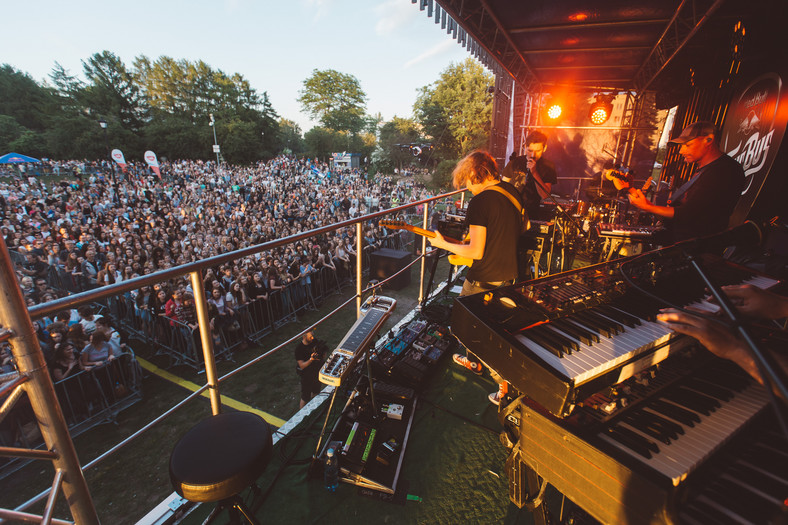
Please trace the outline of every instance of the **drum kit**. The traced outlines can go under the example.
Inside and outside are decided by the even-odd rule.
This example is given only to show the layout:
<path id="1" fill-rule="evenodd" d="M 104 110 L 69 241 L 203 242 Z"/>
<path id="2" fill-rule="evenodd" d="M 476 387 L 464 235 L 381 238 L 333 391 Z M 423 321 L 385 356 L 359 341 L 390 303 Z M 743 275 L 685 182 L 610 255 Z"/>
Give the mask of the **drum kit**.
<path id="1" fill-rule="evenodd" d="M 649 229 L 658 227 L 655 215 L 646 213 L 631 205 L 627 199 L 603 195 L 586 195 L 586 199 L 571 200 L 567 199 L 541 203 L 537 218 L 532 218 L 531 236 L 536 237 L 536 242 L 528 254 L 532 257 L 533 277 L 555 273 L 571 269 L 575 259 L 584 260 L 591 264 L 607 260 L 619 256 L 633 255 L 642 252 L 644 248 L 642 239 L 616 238 L 600 235 L 600 231 L 614 229 L 621 231 Z"/>

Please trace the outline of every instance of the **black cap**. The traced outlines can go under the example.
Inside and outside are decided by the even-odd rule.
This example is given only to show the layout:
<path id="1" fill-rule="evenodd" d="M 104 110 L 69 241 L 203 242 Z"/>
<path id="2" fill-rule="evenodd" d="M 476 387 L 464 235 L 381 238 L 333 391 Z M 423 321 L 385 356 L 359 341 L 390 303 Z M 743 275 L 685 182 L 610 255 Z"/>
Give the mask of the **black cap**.
<path id="1" fill-rule="evenodd" d="M 706 121 L 698 121 L 686 127 L 679 136 L 672 139 L 668 142 L 683 144 L 696 138 L 711 135 L 716 135 L 716 129 L 713 123 Z"/>

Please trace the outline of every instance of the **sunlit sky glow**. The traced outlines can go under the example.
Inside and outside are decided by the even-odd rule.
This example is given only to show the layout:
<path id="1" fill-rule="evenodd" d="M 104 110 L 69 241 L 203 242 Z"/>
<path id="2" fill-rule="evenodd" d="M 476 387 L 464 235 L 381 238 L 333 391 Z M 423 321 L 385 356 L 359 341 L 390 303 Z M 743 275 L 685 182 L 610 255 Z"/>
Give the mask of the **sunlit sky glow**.
<path id="1" fill-rule="evenodd" d="M 280 116 L 296 121 L 304 132 L 314 126 L 296 100 L 303 81 L 315 69 L 333 69 L 355 76 L 368 96 L 367 113 L 381 113 L 385 121 L 395 116 L 410 117 L 418 89 L 437 80 L 440 72 L 450 64 L 464 60 L 469 54 L 409 0 L 364 1 L 360 0 L 287 0 L 281 1 L 225 0 L 219 3 L 200 0 L 115 2 L 106 0 L 32 1 L 4 4 L 4 25 L 0 35 L 0 61 L 29 74 L 37 81 L 47 80 L 55 62 L 84 79 L 81 61 L 95 53 L 107 50 L 117 54 L 129 68 L 136 56 L 145 55 L 153 60 L 163 55 L 176 59 L 200 60 L 228 74 L 239 73 L 260 93 L 267 92 L 274 108 Z"/>

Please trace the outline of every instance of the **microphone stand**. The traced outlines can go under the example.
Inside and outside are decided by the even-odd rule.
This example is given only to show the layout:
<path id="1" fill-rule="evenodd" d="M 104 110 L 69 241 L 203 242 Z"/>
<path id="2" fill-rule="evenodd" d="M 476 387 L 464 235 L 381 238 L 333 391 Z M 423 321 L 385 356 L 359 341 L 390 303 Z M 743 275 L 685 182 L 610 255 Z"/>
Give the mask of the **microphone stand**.
<path id="1" fill-rule="evenodd" d="M 772 387 L 776 390 L 783 399 L 788 403 L 788 378 L 785 373 L 770 354 L 760 349 L 757 343 L 750 334 L 746 325 L 725 293 L 709 279 L 696 257 L 691 253 L 684 250 L 687 259 L 700 277 L 720 306 L 726 317 L 732 324 L 738 334 L 745 342 L 762 378 L 775 410 L 776 416 L 784 434 L 788 437 L 788 429 L 776 401 Z"/>
<path id="2" fill-rule="evenodd" d="M 590 240 L 590 232 L 585 232 L 582 227 L 556 200 L 550 191 L 535 177 L 533 180 L 536 186 L 544 192 L 555 205 L 559 213 L 575 226 L 576 230 L 580 233 L 581 236 L 588 236 L 588 240 Z M 550 250 L 550 254 L 548 256 L 548 268 L 547 273 L 548 275 L 552 273 L 553 252 L 555 247 L 555 234 L 557 227 L 557 223 L 555 229 L 554 227 Z M 526 185 L 532 171 L 526 167 Z M 563 254 L 561 262 L 561 272 L 563 268 L 567 254 Z M 562 239 L 565 235 L 562 228 Z"/>

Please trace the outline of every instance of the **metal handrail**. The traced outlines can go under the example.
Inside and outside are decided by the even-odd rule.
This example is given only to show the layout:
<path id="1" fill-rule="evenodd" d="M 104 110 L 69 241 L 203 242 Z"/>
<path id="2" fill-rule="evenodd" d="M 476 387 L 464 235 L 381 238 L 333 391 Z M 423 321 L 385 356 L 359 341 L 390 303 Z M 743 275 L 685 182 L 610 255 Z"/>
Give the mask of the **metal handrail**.
<path id="1" fill-rule="evenodd" d="M 201 278 L 203 270 L 258 253 L 353 225 L 357 225 L 358 246 L 356 255 L 357 283 L 356 294 L 318 322 L 319 324 L 355 299 L 357 303 L 357 315 L 361 305 L 361 270 L 363 258 L 361 225 L 366 221 L 440 200 L 465 191 L 458 190 L 409 203 L 320 228 L 198 261 L 79 293 L 28 308 L 28 322 L 65 310 L 185 275 L 190 275 L 197 311 L 206 369 L 206 384 L 182 400 L 139 430 L 78 470 L 83 471 L 96 465 L 135 439 L 205 391 L 209 390 L 213 414 L 219 414 L 221 407 L 219 388 L 220 383 L 285 346 L 304 333 L 299 334 L 220 378 L 216 377 L 213 342 L 208 321 L 205 294 Z M 83 497 L 80 493 L 70 504 L 73 514 L 75 506 L 94 517 L 96 513 L 89 492 Z M 18 507 L 15 512 L 20 512 L 46 497 L 61 483 L 56 479 L 52 486 Z M 424 266 L 423 259 L 426 243 L 422 240 L 422 264 L 420 280 L 420 297 L 423 293 Z M 28 346 L 34 346 L 33 350 L 40 354 L 38 344 L 30 345 L 29 340 L 23 340 L 21 345 L 25 352 L 31 350 Z M 48 504 L 45 518 L 51 518 L 51 508 Z M 427 226 L 427 206 L 424 211 L 424 226 Z M 44 397 L 53 396 L 54 390 L 50 393 L 45 392 Z M 73 450 L 67 431 L 68 447 Z M 61 448 L 54 438 L 55 448 Z M 49 378 L 49 389 L 53 385 Z M 54 398 L 48 402 L 57 402 Z M 28 392 L 31 397 L 36 394 Z"/>
<path id="2" fill-rule="evenodd" d="M 457 190 L 447 193 L 348 220 L 242 249 L 145 275 L 65 297 L 29 308 L 30 318 L 34 320 L 56 313 L 64 309 L 72 309 L 81 305 L 157 283 L 194 272 L 200 272 L 209 267 L 219 266 L 228 262 L 309 238 L 401 211 L 417 206 L 440 200 L 465 191 L 466 190 Z M 362 255 L 357 253 L 357 258 Z"/>

